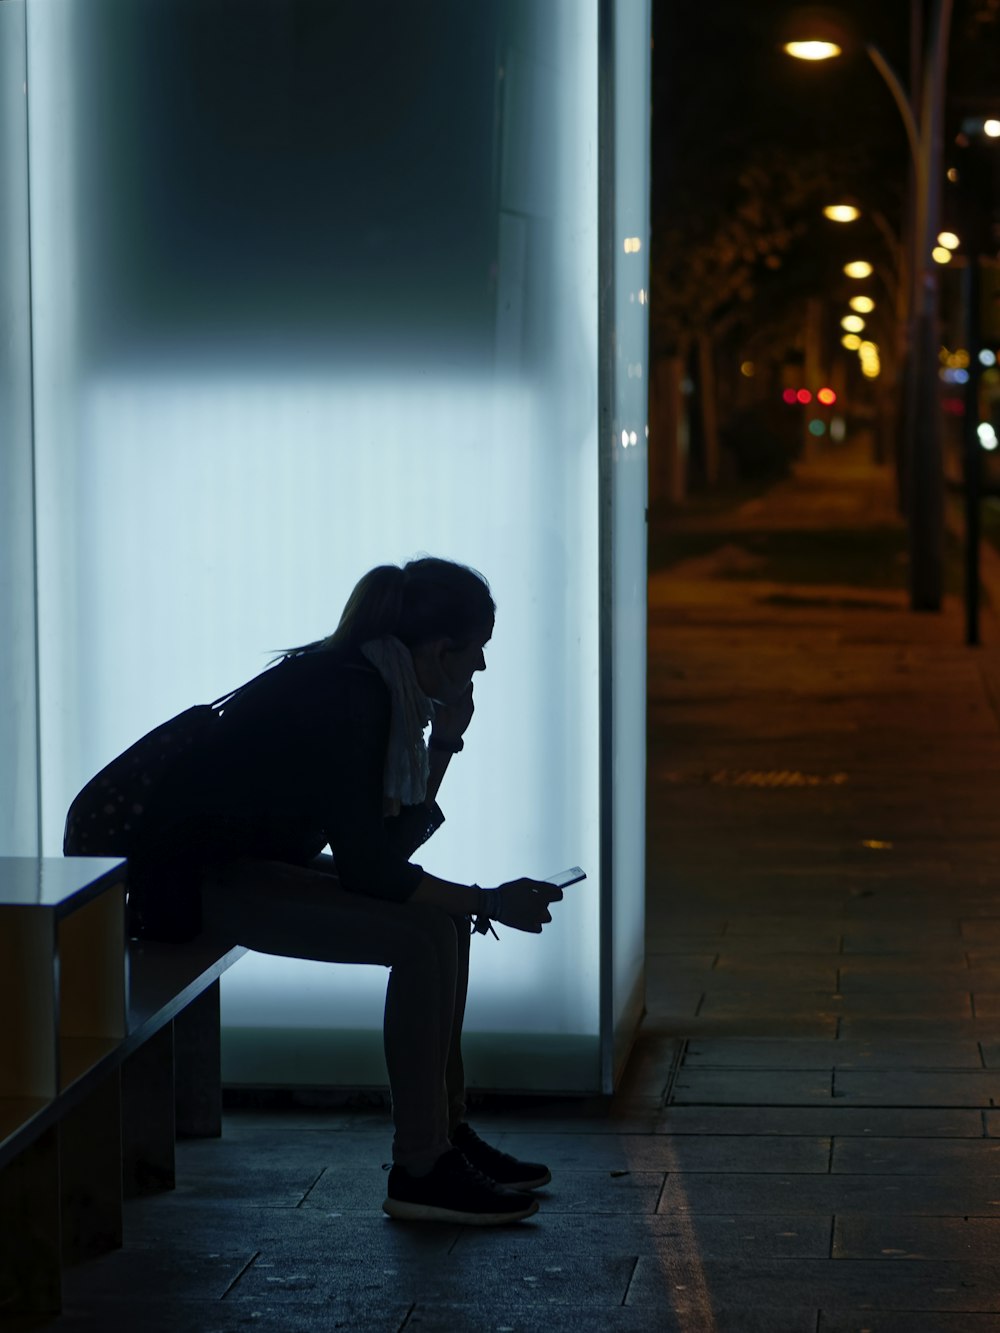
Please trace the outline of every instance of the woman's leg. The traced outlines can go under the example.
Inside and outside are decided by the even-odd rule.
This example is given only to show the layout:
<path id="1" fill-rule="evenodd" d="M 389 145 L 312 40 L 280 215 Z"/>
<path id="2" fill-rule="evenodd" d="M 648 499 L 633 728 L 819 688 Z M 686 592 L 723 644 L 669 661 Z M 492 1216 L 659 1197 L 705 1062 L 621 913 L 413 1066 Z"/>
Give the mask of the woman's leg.
<path id="1" fill-rule="evenodd" d="M 455 922 L 457 933 L 457 961 L 455 995 L 451 1029 L 448 1035 L 445 1082 L 448 1102 L 449 1126 L 449 1136 L 453 1135 L 457 1126 L 465 1121 L 467 1112 L 465 1079 L 461 1043 L 468 987 L 471 937 L 469 923 L 465 918 L 457 918 Z"/>
<path id="2" fill-rule="evenodd" d="M 245 859 L 208 874 L 201 890 L 205 930 L 214 936 L 260 952 L 332 962 L 377 964 L 391 968 L 384 1017 L 384 1043 L 395 1128 L 393 1160 L 416 1171 L 426 1170 L 449 1148 L 449 1097 L 444 1081 L 454 1032 L 459 963 L 457 924 L 447 913 L 426 904 L 398 903 L 347 893 L 327 869 Z"/>

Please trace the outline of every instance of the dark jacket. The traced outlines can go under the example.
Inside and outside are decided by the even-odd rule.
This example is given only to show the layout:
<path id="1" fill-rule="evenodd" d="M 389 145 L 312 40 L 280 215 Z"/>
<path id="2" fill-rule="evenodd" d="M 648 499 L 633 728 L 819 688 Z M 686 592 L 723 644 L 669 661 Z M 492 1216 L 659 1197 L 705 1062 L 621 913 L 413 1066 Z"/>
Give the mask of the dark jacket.
<path id="1" fill-rule="evenodd" d="M 423 876 L 423 869 L 408 859 L 444 820 L 437 804 L 403 807 L 396 818 L 383 815 L 383 773 L 390 726 L 390 694 L 380 675 L 361 655 L 315 651 L 288 658 L 250 681 L 226 704 L 205 735 L 170 771 L 169 779 L 159 782 L 143 818 L 143 840 L 129 855 L 130 926 L 133 933 L 155 938 L 186 938 L 200 930 L 199 884 L 206 869 L 241 856 L 307 864 L 329 844 L 341 883 L 349 891 L 399 901 L 407 900 Z"/>

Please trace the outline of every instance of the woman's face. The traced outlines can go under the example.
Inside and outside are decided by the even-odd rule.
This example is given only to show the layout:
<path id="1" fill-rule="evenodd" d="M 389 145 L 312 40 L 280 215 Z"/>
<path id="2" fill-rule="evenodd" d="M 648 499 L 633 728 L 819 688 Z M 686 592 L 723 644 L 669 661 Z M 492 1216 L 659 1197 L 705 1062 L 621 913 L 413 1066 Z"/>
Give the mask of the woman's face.
<path id="1" fill-rule="evenodd" d="M 463 644 L 448 639 L 434 640 L 413 650 L 415 671 L 422 690 L 435 702 L 449 706 L 455 705 L 467 693 L 475 673 L 486 670 L 484 649 L 492 635 L 492 625 Z"/>

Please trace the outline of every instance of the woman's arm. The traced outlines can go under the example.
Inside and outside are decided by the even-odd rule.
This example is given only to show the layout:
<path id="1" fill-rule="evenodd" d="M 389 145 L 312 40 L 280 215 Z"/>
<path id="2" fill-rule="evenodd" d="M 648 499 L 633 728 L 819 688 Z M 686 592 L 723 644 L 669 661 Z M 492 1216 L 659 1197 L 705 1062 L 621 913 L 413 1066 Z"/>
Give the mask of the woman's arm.
<path id="1" fill-rule="evenodd" d="M 422 879 L 408 900 L 414 903 L 424 903 L 439 907 L 453 915 L 465 916 L 476 912 L 480 909 L 481 891 L 478 887 L 450 882 L 425 873 Z"/>

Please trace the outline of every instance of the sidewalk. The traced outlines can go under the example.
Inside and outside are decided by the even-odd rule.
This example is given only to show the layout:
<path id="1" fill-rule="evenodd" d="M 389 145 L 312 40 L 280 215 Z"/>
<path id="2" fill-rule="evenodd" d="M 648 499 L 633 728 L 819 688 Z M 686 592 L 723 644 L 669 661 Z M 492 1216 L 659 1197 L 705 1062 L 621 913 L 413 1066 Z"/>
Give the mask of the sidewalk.
<path id="1" fill-rule="evenodd" d="M 939 615 L 915 615 L 907 609 L 902 539 L 887 476 L 858 461 L 833 457 L 730 513 L 674 519 L 664 550 L 696 550 L 653 572 L 650 589 L 650 967 L 648 1032 L 685 1043 L 663 1091 L 670 1170 L 658 1208 L 675 1220 L 677 1248 L 639 1265 L 628 1300 L 660 1299 L 704 1311 L 733 1311 L 728 1327 L 913 1333 L 1000 1328 L 1000 1067 L 1000 625 L 987 607 L 982 620 L 983 649 L 964 647 L 961 599 L 952 595 Z M 758 1311 L 758 1322 L 741 1323 L 735 1308 Z"/>
<path id="2" fill-rule="evenodd" d="M 611 1330 L 615 1333 L 980 1333 L 1000 1325 L 1000 623 L 984 610 L 982 649 L 965 648 L 959 597 L 937 616 L 906 609 L 904 543 L 886 476 L 844 453 L 736 509 L 694 504 L 650 534 L 656 560 L 650 581 L 648 1014 L 621 1092 L 611 1106 L 557 1102 L 479 1109 L 472 1121 L 509 1151 L 549 1161 L 555 1176 L 535 1220 L 503 1231 L 392 1226 L 380 1215 L 386 1112 L 230 1113 L 222 1142 L 181 1144 L 175 1193 L 129 1205 L 127 1249 L 73 1272 L 62 1329 L 282 1333 L 333 1328 L 453 1333 Z"/>

